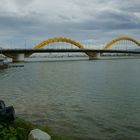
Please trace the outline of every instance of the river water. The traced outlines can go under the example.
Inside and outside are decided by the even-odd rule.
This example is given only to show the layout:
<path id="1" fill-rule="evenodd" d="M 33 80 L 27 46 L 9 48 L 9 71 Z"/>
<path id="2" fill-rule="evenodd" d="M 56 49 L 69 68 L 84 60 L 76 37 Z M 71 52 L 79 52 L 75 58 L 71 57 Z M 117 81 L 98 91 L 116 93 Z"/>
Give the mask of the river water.
<path id="1" fill-rule="evenodd" d="M 119 60 L 106 60 L 90 61 L 86 60 L 78 61 L 61 61 L 45 62 L 25 63 L 23 68 L 12 68 L 0 71 L 0 99 L 3 99 L 8 105 L 12 105 L 15 107 L 17 116 L 19 116 L 38 124 L 47 124 L 55 131 L 59 133 L 68 135 L 73 137 L 74 140 L 140 140 L 140 59 L 121 59 Z"/>

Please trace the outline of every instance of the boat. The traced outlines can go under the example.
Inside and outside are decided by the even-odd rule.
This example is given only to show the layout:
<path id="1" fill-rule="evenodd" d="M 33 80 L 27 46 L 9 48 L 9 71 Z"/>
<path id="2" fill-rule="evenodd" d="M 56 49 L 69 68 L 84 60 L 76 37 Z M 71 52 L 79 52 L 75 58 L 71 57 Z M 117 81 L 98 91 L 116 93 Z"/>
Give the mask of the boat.
<path id="1" fill-rule="evenodd" d="M 5 69 L 9 67 L 8 63 L 3 60 L 5 59 L 0 59 L 0 70 L 3 69 Z"/>

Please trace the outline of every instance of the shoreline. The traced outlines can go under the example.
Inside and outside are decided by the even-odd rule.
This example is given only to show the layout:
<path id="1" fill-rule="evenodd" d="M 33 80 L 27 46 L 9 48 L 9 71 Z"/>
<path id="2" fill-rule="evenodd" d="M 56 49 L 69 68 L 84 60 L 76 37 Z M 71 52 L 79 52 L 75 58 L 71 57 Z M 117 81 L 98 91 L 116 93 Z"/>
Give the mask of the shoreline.
<path id="1" fill-rule="evenodd" d="M 46 125 L 42 126 L 39 126 L 32 123 L 21 118 L 19 118 L 17 117 L 15 121 L 14 121 L 8 125 L 3 123 L 0 123 L 0 138 L 2 138 L 4 140 L 28 140 L 28 136 L 31 130 L 36 129 L 40 129 L 40 130 L 45 132 L 49 134 L 51 136 L 52 140 L 71 140 L 73 139 L 68 136 L 66 136 L 59 134 L 54 133 L 53 130 Z"/>

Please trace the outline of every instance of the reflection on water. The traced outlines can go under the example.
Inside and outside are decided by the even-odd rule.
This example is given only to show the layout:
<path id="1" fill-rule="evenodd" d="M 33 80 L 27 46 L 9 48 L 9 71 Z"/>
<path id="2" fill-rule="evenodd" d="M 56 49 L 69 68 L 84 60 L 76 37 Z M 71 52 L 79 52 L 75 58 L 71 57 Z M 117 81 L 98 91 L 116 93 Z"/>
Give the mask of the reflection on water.
<path id="1" fill-rule="evenodd" d="M 55 131 L 73 136 L 77 140 L 91 140 L 95 139 L 100 140 L 130 140 L 128 139 L 135 140 L 140 139 L 140 93 L 139 95 L 140 88 L 139 84 L 140 80 L 140 59 L 131 60 L 127 60 L 87 61 L 65 61 L 29 63 L 25 63 L 24 68 L 11 68 L 6 70 L 0 71 L 0 98 L 6 101 L 9 105 L 13 104 L 18 115 L 39 124 L 49 124 Z"/>

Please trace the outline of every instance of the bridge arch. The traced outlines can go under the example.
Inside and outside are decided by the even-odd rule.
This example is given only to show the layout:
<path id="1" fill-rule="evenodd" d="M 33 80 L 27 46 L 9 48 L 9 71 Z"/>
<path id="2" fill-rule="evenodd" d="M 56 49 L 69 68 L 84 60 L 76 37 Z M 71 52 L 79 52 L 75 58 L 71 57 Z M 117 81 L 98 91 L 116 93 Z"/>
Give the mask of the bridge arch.
<path id="1" fill-rule="evenodd" d="M 121 37 L 116 38 L 107 43 L 103 48 L 103 49 L 107 49 L 111 47 L 111 46 L 117 42 L 124 40 L 127 40 L 132 42 L 136 44 L 140 47 L 140 42 L 130 37 L 121 36 Z"/>
<path id="2" fill-rule="evenodd" d="M 39 49 L 45 46 L 46 45 L 53 43 L 60 42 L 64 42 L 69 43 L 76 46 L 77 47 L 81 49 L 85 48 L 84 47 L 83 45 L 76 41 L 69 38 L 57 37 L 53 37 L 55 38 L 51 38 L 44 41 L 34 47 L 34 49 Z"/>
<path id="3" fill-rule="evenodd" d="M 55 38 L 51 38 L 44 41 L 34 47 L 34 49 L 38 49 L 42 48 L 46 45 L 53 43 L 60 42 L 65 42 L 73 45 L 81 49 L 84 49 L 84 45 L 83 45 L 80 43 L 76 41 L 69 38 L 63 37 L 53 37 Z M 89 56 L 89 59 L 92 59 L 96 57 L 96 53 L 87 53 L 89 52 L 85 53 Z"/>

